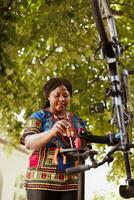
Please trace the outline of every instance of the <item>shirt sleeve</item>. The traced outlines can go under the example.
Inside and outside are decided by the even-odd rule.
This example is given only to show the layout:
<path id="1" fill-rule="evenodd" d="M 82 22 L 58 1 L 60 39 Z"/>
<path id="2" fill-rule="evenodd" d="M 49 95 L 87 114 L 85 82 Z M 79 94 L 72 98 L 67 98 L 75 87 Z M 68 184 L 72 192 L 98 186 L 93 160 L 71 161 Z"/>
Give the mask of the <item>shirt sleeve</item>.
<path id="1" fill-rule="evenodd" d="M 42 123 L 43 125 L 42 117 L 40 113 L 41 112 L 37 112 L 33 114 L 32 114 L 27 121 L 23 130 L 22 131 L 21 135 L 22 135 L 20 139 L 20 143 L 24 145 L 25 144 L 25 140 L 26 136 L 34 134 L 38 134 L 38 133 L 42 132 Z"/>

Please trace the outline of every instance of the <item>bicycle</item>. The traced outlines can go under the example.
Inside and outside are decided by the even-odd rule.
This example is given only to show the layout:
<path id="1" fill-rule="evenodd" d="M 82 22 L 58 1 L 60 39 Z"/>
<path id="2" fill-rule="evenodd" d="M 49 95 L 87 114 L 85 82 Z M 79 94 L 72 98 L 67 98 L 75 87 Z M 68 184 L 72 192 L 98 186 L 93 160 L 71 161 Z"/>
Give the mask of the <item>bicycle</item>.
<path id="1" fill-rule="evenodd" d="M 122 78 L 121 79 L 118 70 L 118 59 L 121 53 L 121 48 L 119 42 L 115 24 L 109 5 L 107 0 L 92 0 L 92 5 L 94 18 L 98 32 L 100 41 L 100 45 L 102 45 L 102 53 L 103 57 L 106 61 L 108 69 L 110 75 L 111 87 L 109 91 L 108 92 L 108 96 L 111 96 L 113 101 L 113 117 L 111 121 L 112 124 L 117 126 L 118 130 L 120 134 L 120 144 L 113 150 L 115 151 L 120 150 L 123 152 L 126 172 L 127 179 L 128 185 L 129 186 L 133 185 L 133 181 L 131 173 L 129 158 L 129 149 L 133 147 L 134 147 L 134 145 L 130 144 L 129 137 L 127 130 L 128 125 L 131 123 L 132 119 L 132 114 L 128 107 L 128 98 L 129 100 L 128 91 L 129 87 L 128 86 L 128 79 L 127 79 L 129 74 L 134 74 L 134 69 L 124 70 L 123 70 L 122 74 Z M 123 193 L 127 187 L 121 186 L 120 187 L 120 192 L 121 196 L 126 197 Z M 130 196 L 129 193 L 128 196 Z"/>
<path id="2" fill-rule="evenodd" d="M 129 149 L 134 148 L 134 144 L 130 141 L 128 132 L 127 131 L 128 126 L 131 124 L 133 116 L 131 110 L 129 110 L 128 103 L 129 97 L 128 92 L 129 88 L 128 81 L 128 77 L 130 74 L 134 74 L 134 69 L 124 69 L 120 77 L 118 68 L 118 63 L 119 57 L 121 53 L 121 47 L 119 43 L 118 35 L 116 29 L 115 23 L 107 0 L 91 0 L 91 3 L 93 12 L 94 22 L 95 22 L 99 37 L 99 48 L 98 48 L 101 52 L 103 58 L 106 62 L 110 78 L 111 87 L 108 90 L 106 94 L 107 97 L 112 97 L 112 111 L 113 109 L 112 117 L 110 121 L 112 125 L 116 126 L 120 137 L 119 141 L 114 139 L 113 135 L 105 136 L 95 136 L 86 134 L 81 131 L 78 138 L 79 142 L 79 145 L 76 145 L 76 149 L 66 149 L 61 152 L 78 158 L 80 162 L 80 165 L 75 167 L 66 169 L 66 173 L 82 173 L 79 178 L 79 183 L 80 185 L 78 189 L 78 200 L 84 200 L 84 174 L 83 172 L 92 168 L 96 168 L 102 165 L 107 162 L 109 163 L 113 161 L 113 157 L 112 156 L 114 152 L 119 151 L 123 153 L 126 174 L 127 180 L 126 178 L 127 185 L 120 185 L 119 190 L 120 195 L 124 198 L 129 198 L 134 197 L 134 181 L 132 178 L 130 163 L 129 158 Z M 98 153 L 87 146 L 84 150 L 80 144 L 84 139 L 88 142 L 103 143 L 108 143 L 113 142 L 115 145 L 105 156 L 103 160 L 99 162 L 97 162 L 94 156 Z M 106 107 L 102 103 L 95 106 L 95 110 L 101 111 Z M 92 163 L 91 165 L 85 165 L 85 160 L 89 156 Z"/>

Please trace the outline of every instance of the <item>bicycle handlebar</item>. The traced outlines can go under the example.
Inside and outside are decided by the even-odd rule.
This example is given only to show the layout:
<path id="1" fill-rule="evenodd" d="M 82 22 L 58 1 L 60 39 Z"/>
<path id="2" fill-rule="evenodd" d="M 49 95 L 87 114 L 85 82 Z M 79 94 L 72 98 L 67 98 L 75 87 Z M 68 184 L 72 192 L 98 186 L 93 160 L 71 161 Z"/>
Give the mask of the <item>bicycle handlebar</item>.
<path id="1" fill-rule="evenodd" d="M 121 143 L 119 143 L 111 149 L 106 155 L 103 160 L 97 163 L 96 160 L 94 160 L 94 156 L 97 154 L 96 151 L 90 150 L 89 152 L 88 150 L 89 157 L 92 157 L 93 158 L 92 161 L 92 165 L 80 165 L 73 167 L 68 168 L 66 169 L 66 173 L 68 174 L 83 173 L 83 172 L 91 169 L 92 168 L 96 168 L 106 163 L 107 162 L 109 163 L 113 161 L 113 157 L 111 157 L 112 154 L 117 151 L 123 151 L 121 147 Z M 129 146 L 130 148 L 134 148 L 134 144 L 130 144 Z M 69 148 L 68 151 L 69 153 Z M 66 149 L 65 151 L 67 152 Z M 78 151 L 77 149 L 76 151 Z M 71 149 L 70 150 L 71 152 Z M 64 154 L 64 151 L 63 152 Z"/>
<path id="2" fill-rule="evenodd" d="M 115 137 L 117 136 L 117 132 L 116 134 L 110 134 L 103 136 L 93 135 L 89 132 L 82 132 L 81 134 L 81 131 L 77 137 L 78 137 L 78 138 L 86 140 L 86 142 L 88 142 L 100 144 L 115 145 L 119 143 L 119 138 Z"/>
<path id="3" fill-rule="evenodd" d="M 97 163 L 95 162 L 94 161 L 92 165 L 80 165 L 73 167 L 67 168 L 66 171 L 67 174 L 84 173 L 83 172 L 91 169 L 92 168 L 96 168 L 102 165 L 107 162 L 109 163 L 113 161 L 113 158 L 111 157 L 106 156 L 102 161 Z"/>
<path id="4" fill-rule="evenodd" d="M 91 169 L 89 168 L 93 168 L 89 165 L 81 165 L 77 166 L 69 168 L 66 169 L 66 173 L 69 174 L 82 173 L 85 171 Z"/>

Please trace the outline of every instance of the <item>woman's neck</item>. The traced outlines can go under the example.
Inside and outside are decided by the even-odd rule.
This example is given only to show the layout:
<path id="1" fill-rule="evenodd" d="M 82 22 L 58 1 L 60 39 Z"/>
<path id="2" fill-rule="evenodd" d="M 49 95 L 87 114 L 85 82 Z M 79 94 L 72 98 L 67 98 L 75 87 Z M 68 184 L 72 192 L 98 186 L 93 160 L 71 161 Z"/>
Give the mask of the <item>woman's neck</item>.
<path id="1" fill-rule="evenodd" d="M 55 110 L 50 107 L 47 109 L 53 116 L 55 116 L 59 119 L 67 118 L 67 117 L 69 113 L 69 112 L 66 111 L 66 110 L 62 112 L 55 111 Z"/>

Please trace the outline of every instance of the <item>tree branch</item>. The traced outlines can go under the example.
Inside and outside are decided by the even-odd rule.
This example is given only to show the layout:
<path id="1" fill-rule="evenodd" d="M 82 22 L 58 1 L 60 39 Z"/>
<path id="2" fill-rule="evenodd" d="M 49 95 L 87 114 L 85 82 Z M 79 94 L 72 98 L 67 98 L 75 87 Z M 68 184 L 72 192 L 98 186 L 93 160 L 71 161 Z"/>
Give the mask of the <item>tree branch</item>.
<path id="1" fill-rule="evenodd" d="M 133 43 L 128 44 L 124 46 L 122 52 L 124 52 L 128 50 L 128 49 L 134 45 L 134 41 Z"/>
<path id="2" fill-rule="evenodd" d="M 14 0 L 9 0 L 6 6 L 0 7 L 0 10 L 3 12 L 9 10 L 9 6 L 10 8 Z"/>
<path id="3" fill-rule="evenodd" d="M 75 95 L 85 92 L 85 89 L 88 89 L 90 84 L 90 86 L 93 84 L 98 81 L 103 72 L 104 72 L 105 68 L 102 68 L 99 72 L 97 76 L 98 77 L 96 77 L 93 79 L 91 79 L 86 88 L 79 90 L 77 91 L 79 92 L 75 92 L 74 95 Z"/>
<path id="4" fill-rule="evenodd" d="M 14 0 L 9 0 L 11 1 L 8 1 L 7 5 L 4 7 L 0 7 L 0 11 L 2 14 L 2 16 L 5 11 L 7 11 L 8 12 L 10 7 L 11 7 L 12 4 Z M 7 21 L 7 20 L 6 18 L 3 22 L 2 26 L 1 24 L 1 28 L 0 32 L 2 33 L 4 31 L 5 25 Z"/>
<path id="5" fill-rule="evenodd" d="M 41 56 L 37 58 L 37 59 L 40 65 L 40 61 L 44 62 L 42 63 L 44 64 L 47 59 L 52 55 L 56 48 L 55 46 L 48 54 L 48 55 L 44 57 L 43 55 L 43 59 Z"/>

